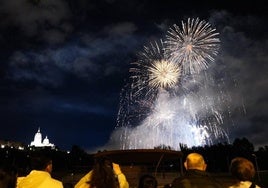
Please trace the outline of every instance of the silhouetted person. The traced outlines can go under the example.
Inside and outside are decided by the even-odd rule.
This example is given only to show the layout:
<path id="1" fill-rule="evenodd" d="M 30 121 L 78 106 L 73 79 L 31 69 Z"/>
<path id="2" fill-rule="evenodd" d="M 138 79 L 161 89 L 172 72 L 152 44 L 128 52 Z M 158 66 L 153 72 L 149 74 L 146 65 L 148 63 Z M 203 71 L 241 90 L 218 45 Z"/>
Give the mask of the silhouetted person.
<path id="1" fill-rule="evenodd" d="M 75 186 L 75 188 L 129 188 L 129 185 L 125 176 L 122 172 L 119 165 L 115 163 L 112 162 L 112 161 L 105 157 L 97 157 L 99 158 L 95 158 L 95 161 L 92 170 L 79 180 L 79 181 Z"/>
<path id="2" fill-rule="evenodd" d="M 186 161 L 184 162 L 184 166 L 186 170 L 186 172 L 184 176 L 175 179 L 172 183 L 172 188 L 222 188 L 221 184 L 220 184 L 212 177 L 209 174 L 206 170 L 207 165 L 204 160 L 203 156 L 197 153 L 191 153 L 186 157 Z"/>
<path id="3" fill-rule="evenodd" d="M 17 188 L 63 188 L 63 186 L 62 182 L 55 179 L 51 177 L 52 167 L 52 161 L 49 157 L 43 156 L 36 156 L 31 159 L 31 167 L 32 169 L 30 173 L 25 177 L 19 177 L 17 183 Z"/>
<path id="4" fill-rule="evenodd" d="M 143 175 L 139 178 L 139 183 L 138 188 L 157 188 L 158 183 L 155 177 L 151 175 L 147 174 Z"/>
<path id="5" fill-rule="evenodd" d="M 235 157 L 231 162 L 230 167 L 230 171 L 234 178 L 235 177 L 237 181 L 234 185 L 233 185 L 228 188 L 261 188 L 253 182 L 253 178 L 254 178 L 256 172 L 254 166 L 252 162 L 245 158 L 241 157 Z"/>
<path id="6" fill-rule="evenodd" d="M 16 188 L 17 176 L 17 172 L 15 168 L 8 165 L 5 165 L 0 167 L 0 188 Z"/>

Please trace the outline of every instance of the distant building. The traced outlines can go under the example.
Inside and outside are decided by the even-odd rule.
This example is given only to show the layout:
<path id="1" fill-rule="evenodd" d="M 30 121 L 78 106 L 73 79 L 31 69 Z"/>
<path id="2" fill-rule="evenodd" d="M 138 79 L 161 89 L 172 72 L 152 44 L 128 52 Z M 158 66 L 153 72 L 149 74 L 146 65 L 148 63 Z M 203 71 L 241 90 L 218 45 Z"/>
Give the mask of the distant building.
<path id="1" fill-rule="evenodd" d="M 40 131 L 40 129 L 39 127 L 37 133 L 35 133 L 34 139 L 31 143 L 30 146 L 39 147 L 53 147 L 56 146 L 52 143 L 50 143 L 48 137 L 46 136 L 42 142 L 42 135 Z"/>

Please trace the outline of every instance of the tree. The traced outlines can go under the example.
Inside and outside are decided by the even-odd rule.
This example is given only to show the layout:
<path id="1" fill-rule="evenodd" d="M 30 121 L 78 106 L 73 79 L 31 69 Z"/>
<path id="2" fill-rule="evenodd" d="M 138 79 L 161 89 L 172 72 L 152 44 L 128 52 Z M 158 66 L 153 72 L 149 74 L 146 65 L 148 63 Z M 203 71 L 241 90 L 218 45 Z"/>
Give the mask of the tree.
<path id="1" fill-rule="evenodd" d="M 247 157 L 251 157 L 252 153 L 254 153 L 254 145 L 250 142 L 249 141 L 247 138 L 243 137 L 242 139 L 236 138 L 233 143 L 233 152 L 235 156 L 240 156 Z"/>

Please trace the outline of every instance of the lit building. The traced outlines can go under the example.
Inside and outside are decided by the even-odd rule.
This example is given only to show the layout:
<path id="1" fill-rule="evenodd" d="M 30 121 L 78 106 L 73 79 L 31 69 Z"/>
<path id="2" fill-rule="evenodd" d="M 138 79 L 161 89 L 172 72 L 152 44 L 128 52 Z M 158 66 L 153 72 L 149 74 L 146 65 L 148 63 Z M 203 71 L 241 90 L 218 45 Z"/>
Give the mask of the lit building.
<path id="1" fill-rule="evenodd" d="M 34 139 L 31 143 L 30 146 L 41 147 L 54 147 L 55 145 L 49 142 L 49 140 L 47 136 L 45 137 L 43 141 L 42 140 L 42 135 L 40 131 L 40 129 L 39 127 L 37 133 L 35 133 Z"/>

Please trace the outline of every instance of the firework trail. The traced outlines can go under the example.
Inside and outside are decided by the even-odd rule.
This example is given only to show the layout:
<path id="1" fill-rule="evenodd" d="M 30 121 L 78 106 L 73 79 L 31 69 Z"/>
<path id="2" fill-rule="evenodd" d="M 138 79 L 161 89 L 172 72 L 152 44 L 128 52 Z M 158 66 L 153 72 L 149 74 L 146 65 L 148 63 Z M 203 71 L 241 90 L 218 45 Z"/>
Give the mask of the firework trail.
<path id="1" fill-rule="evenodd" d="M 129 82 L 122 90 L 120 98 L 120 106 L 117 118 L 116 134 L 120 133 L 120 149 L 128 149 L 151 148 L 163 145 L 169 146 L 174 149 L 180 150 L 179 145 L 182 143 L 190 147 L 194 146 L 211 144 L 216 140 L 223 139 L 228 140 L 228 136 L 223 129 L 219 126 L 223 121 L 222 111 L 218 108 L 222 105 L 223 97 L 226 101 L 226 95 L 222 92 L 220 97 L 215 91 L 219 87 L 214 81 L 213 77 L 202 71 L 208 68 L 208 61 L 213 61 L 219 47 L 219 39 L 215 38 L 218 34 L 215 29 L 211 29 L 209 24 L 198 19 L 188 19 L 187 24 L 182 22 L 183 30 L 180 30 L 178 26 L 174 25 L 174 29 L 171 28 L 168 32 L 166 41 L 156 42 L 144 47 L 143 51 L 138 54 L 138 61 L 132 63 L 132 68 L 130 68 L 130 78 Z M 118 136 L 112 135 L 112 138 L 118 139 Z"/>
<path id="2" fill-rule="evenodd" d="M 169 56 L 171 61 L 179 63 L 182 67 L 184 74 L 195 74 L 207 68 L 209 63 L 214 61 L 214 56 L 216 56 L 218 52 L 220 40 L 216 37 L 220 34 L 215 31 L 215 29 L 211 28 L 210 24 L 204 21 L 200 21 L 199 18 L 195 19 L 191 19 L 189 18 L 186 24 L 182 20 L 182 29 L 175 24 L 168 30 L 166 40 L 167 48 L 166 50 Z"/>

